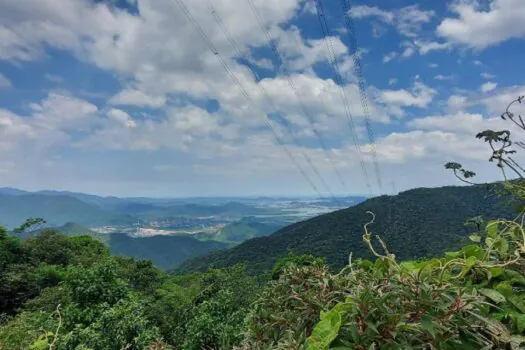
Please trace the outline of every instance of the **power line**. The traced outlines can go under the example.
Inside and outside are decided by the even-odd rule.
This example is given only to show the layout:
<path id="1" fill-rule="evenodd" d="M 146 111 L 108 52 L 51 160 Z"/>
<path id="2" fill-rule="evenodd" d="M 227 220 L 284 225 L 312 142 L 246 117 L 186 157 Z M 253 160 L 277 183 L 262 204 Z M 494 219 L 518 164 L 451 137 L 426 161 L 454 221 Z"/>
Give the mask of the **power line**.
<path id="1" fill-rule="evenodd" d="M 235 40 L 220 16 L 211 3 L 208 6 L 215 20 L 229 41 L 236 55 L 246 60 L 246 65 L 257 81 L 261 80 L 258 74 L 252 65 L 239 48 Z M 300 152 L 314 172 L 320 179 L 324 187 L 333 199 L 335 198 L 328 185 L 323 177 L 306 152 L 302 151 Z M 273 99 L 261 83 L 256 83 L 265 99 L 268 104 L 275 113 L 277 113 L 278 109 Z M 296 137 L 295 133 L 284 117 L 282 118 L 286 121 L 285 125 L 286 129 L 290 135 L 292 140 L 298 149 L 302 149 Z M 268 117 L 265 113 L 265 117 L 268 118 Z"/>
<path id="2" fill-rule="evenodd" d="M 215 46 L 204 31 L 191 14 L 183 0 L 178 0 L 179 6 L 188 20 L 194 27 L 210 50 L 217 58 L 234 83 L 239 89 L 242 95 L 249 103 L 250 108 L 256 113 L 255 103 L 251 98 L 242 84 L 238 79 L 225 60 L 224 60 Z M 266 123 L 280 146 L 282 146 L 290 159 L 317 194 L 322 198 L 323 197 L 316 186 L 312 181 L 308 175 L 294 157 L 286 145 L 283 143 L 271 122 L 266 117 L 265 119 Z"/>
<path id="3" fill-rule="evenodd" d="M 300 106 L 302 114 L 306 116 L 316 137 L 327 158 L 331 164 L 341 184 L 346 188 L 345 182 L 339 171 L 322 138 L 321 135 L 315 127 L 315 123 L 313 118 L 300 98 L 299 93 L 291 75 L 285 65 L 283 60 L 268 31 L 265 27 L 264 22 L 253 0 L 247 0 L 254 13 L 260 27 L 266 37 L 266 39 L 270 48 L 279 61 L 279 65 L 283 71 L 284 75 Z"/>
<path id="4" fill-rule="evenodd" d="M 341 0 L 342 9 L 346 27 L 350 41 L 350 52 L 353 58 L 354 68 L 358 82 L 361 103 L 365 117 L 365 124 L 367 131 L 368 140 L 370 145 L 372 157 L 376 178 L 380 191 L 382 191 L 382 181 L 380 169 L 377 158 L 377 154 L 375 144 L 375 137 L 370 120 L 370 114 L 366 89 L 366 85 L 362 68 L 361 61 L 359 57 L 357 38 L 354 24 L 349 12 L 351 8 L 350 0 Z"/>
<path id="5" fill-rule="evenodd" d="M 335 73 L 336 84 L 338 85 L 339 93 L 345 109 L 345 114 L 350 127 L 352 139 L 357 153 L 362 171 L 365 178 L 365 183 L 368 189 L 369 193 L 372 193 L 368 173 L 365 162 L 364 162 L 358 139 L 355 125 L 353 117 L 351 113 L 347 96 L 343 87 L 343 82 L 341 77 L 341 73 L 335 52 L 334 47 L 330 33 L 330 30 L 327 23 L 323 5 L 321 0 L 316 0 L 316 7 L 318 19 L 322 29 L 324 41 L 330 56 Z"/>

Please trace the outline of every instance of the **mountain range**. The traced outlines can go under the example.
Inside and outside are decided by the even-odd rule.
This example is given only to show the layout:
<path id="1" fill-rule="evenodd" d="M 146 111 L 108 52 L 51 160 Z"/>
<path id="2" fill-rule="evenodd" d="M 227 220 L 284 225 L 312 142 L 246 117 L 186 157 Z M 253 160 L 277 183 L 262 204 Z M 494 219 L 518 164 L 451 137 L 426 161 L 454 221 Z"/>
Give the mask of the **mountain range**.
<path id="1" fill-rule="evenodd" d="M 218 251 L 183 263 L 174 273 L 186 273 L 206 270 L 210 267 L 221 268 L 238 264 L 246 264 L 249 272 L 257 273 L 269 270 L 278 259 L 290 253 L 299 254 L 311 254 L 323 257 L 332 267 L 342 267 L 348 262 L 349 254 L 353 253 L 353 258 L 370 258 L 370 252 L 363 242 L 364 225 L 372 220 L 370 212 L 375 214 L 374 223 L 369 225 L 371 232 L 384 240 L 390 252 L 395 254 L 399 259 L 408 259 L 438 255 L 448 249 L 454 249 L 462 246 L 473 229 L 465 225 L 466 218 L 481 215 L 484 219 L 497 218 L 509 218 L 515 216 L 514 208 L 509 204 L 508 198 L 504 198 L 495 193 L 499 185 L 489 186 L 454 186 L 438 188 L 423 188 L 410 190 L 394 196 L 383 196 L 372 198 L 358 205 L 290 225 L 268 236 L 251 239 L 225 251 Z"/>
<path id="2" fill-rule="evenodd" d="M 276 214 L 275 210 L 268 208 L 261 208 L 243 203 L 232 201 L 212 202 L 205 200 L 201 203 L 190 203 L 182 199 L 132 198 L 103 197 L 81 193 L 58 191 L 45 191 L 31 192 L 10 188 L 0 188 L 0 223 L 9 229 L 19 226 L 29 217 L 40 217 L 45 219 L 50 226 L 59 226 L 72 222 L 88 227 L 130 225 L 139 221 L 145 221 L 166 220 L 181 217 L 196 217 L 219 216 L 236 218 L 240 219 L 245 216 L 268 214 Z"/>

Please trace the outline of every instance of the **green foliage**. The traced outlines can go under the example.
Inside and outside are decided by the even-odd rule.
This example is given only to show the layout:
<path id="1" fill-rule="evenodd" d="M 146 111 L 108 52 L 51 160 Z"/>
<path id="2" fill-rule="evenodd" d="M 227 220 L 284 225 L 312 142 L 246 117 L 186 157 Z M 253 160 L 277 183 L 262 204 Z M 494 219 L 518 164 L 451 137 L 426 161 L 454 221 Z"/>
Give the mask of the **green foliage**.
<path id="1" fill-rule="evenodd" d="M 412 189 L 395 196 L 383 196 L 372 198 L 363 203 L 350 208 L 326 214 L 288 226 L 269 236 L 251 239 L 231 249 L 215 252 L 184 262 L 175 272 L 183 274 L 207 270 L 210 266 L 222 268 L 239 264 L 246 264 L 248 273 L 257 274 L 268 272 L 277 261 L 291 252 L 296 255 L 309 254 L 326 258 L 327 263 L 336 270 L 341 268 L 347 264 L 348 252 L 353 252 L 354 258 L 374 258 L 361 240 L 363 224 L 369 219 L 367 211 L 374 212 L 377 216 L 375 227 L 392 252 L 401 260 L 438 256 L 446 251 L 459 248 L 466 243 L 474 228 L 464 226 L 465 220 L 480 215 L 486 220 L 501 218 L 512 218 L 516 216 L 515 208 L 510 202 L 510 195 L 497 196 L 484 185 L 472 186 Z M 492 188 L 503 189 L 503 184 L 494 184 Z"/>
<path id="2" fill-rule="evenodd" d="M 149 303 L 148 310 L 148 317 L 159 326 L 162 336 L 171 344 L 175 345 L 179 349 L 230 349 L 242 339 L 243 322 L 248 309 L 255 296 L 256 284 L 254 279 L 245 276 L 241 266 L 226 270 L 211 270 L 205 273 L 173 277 L 166 280 L 155 293 Z"/>
<path id="3" fill-rule="evenodd" d="M 272 268 L 271 274 L 273 280 L 278 279 L 285 267 L 292 266 L 307 266 L 314 265 L 321 266 L 325 263 L 324 259 L 320 257 L 316 257 L 310 254 L 305 254 L 297 256 L 297 255 L 290 254 L 279 259 Z"/>
<path id="4" fill-rule="evenodd" d="M 519 292 L 525 285 L 525 260 L 525 235 L 520 224 L 506 221 L 488 222 L 486 232 L 477 233 L 482 239 L 442 258 L 423 261 L 409 261 L 399 264 L 387 251 L 381 255 L 371 242 L 371 235 L 367 232 L 363 238 L 376 258 L 375 262 L 357 259 L 335 276 L 319 265 L 300 267 L 291 265 L 285 268 L 277 281 L 272 282 L 255 303 L 247 320 L 247 332 L 243 345 L 245 349 L 288 348 L 326 349 L 333 347 L 353 349 L 403 349 L 407 348 L 472 349 L 513 346 L 524 341 L 521 335 L 525 328 L 525 293 Z M 387 248 L 380 240 L 379 247 Z"/>
<path id="5" fill-rule="evenodd" d="M 47 224 L 45 220 L 41 218 L 29 218 L 19 227 L 14 229 L 13 232 L 17 234 L 25 232 L 30 230 L 31 229 L 36 229 L 45 224 Z"/>

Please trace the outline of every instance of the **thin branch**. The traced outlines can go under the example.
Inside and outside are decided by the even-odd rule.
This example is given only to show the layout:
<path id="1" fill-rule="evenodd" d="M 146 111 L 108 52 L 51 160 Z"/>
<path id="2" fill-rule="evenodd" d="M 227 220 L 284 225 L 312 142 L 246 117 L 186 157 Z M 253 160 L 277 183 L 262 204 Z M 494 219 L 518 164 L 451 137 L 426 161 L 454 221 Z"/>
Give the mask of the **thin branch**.
<path id="1" fill-rule="evenodd" d="M 61 304 L 58 304 L 56 310 L 56 312 L 58 316 L 58 325 L 54 335 L 54 338 L 52 342 L 49 346 L 49 350 L 55 350 L 56 348 L 56 343 L 58 339 L 59 332 L 62 325 L 62 319 L 60 311 Z"/>

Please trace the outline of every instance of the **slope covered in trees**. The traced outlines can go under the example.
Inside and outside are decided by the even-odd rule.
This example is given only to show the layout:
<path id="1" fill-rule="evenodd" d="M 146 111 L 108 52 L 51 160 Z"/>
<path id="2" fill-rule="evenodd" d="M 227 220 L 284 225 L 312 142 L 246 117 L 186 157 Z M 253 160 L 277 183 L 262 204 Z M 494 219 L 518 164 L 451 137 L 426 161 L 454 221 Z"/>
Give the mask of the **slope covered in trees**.
<path id="1" fill-rule="evenodd" d="M 165 270 L 172 269 L 176 267 L 184 261 L 207 253 L 216 250 L 224 249 L 230 246 L 229 244 L 212 240 L 201 241 L 189 236 L 157 236 L 138 238 L 131 237 L 123 233 L 98 233 L 74 223 L 68 223 L 60 227 L 55 228 L 52 230 L 69 237 L 84 236 L 89 236 L 98 241 L 102 242 L 109 250 L 112 255 L 130 257 L 137 259 L 150 260 L 158 268 Z M 18 238 L 26 239 L 36 236 L 41 233 L 50 230 L 45 228 L 29 232 L 23 232 L 17 233 Z"/>
<path id="2" fill-rule="evenodd" d="M 369 219 L 367 211 L 375 212 L 376 216 L 375 230 L 385 241 L 392 253 L 401 259 L 436 256 L 448 249 L 456 249 L 462 245 L 473 228 L 464 225 L 467 219 L 480 215 L 486 219 L 501 218 L 510 218 L 516 211 L 506 198 L 499 197 L 495 190 L 502 187 L 496 184 L 491 186 L 455 186 L 439 188 L 423 188 L 410 190 L 395 196 L 383 196 L 370 199 L 354 207 L 323 215 L 285 227 L 269 236 L 252 239 L 228 250 L 215 252 L 203 257 L 185 262 L 176 272 L 183 273 L 206 270 L 211 266 L 221 268 L 238 264 L 246 264 L 250 272 L 258 273 L 269 269 L 280 258 L 291 252 L 295 254 L 311 254 L 324 257 L 329 264 L 338 269 L 348 262 L 348 253 L 353 251 L 354 257 L 370 258 L 370 253 L 361 240 L 363 224 Z"/>

